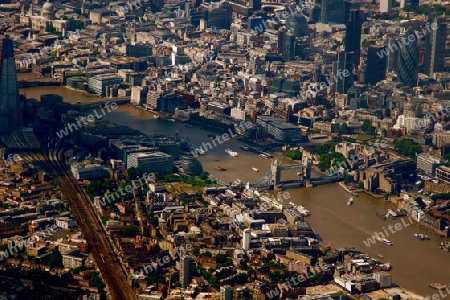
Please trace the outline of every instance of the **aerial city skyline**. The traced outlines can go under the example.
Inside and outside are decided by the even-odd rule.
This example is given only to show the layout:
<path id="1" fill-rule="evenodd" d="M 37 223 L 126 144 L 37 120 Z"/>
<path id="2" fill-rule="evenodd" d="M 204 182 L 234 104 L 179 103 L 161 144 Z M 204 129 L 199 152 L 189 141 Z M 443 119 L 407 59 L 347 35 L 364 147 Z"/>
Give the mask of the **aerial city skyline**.
<path id="1" fill-rule="evenodd" d="M 450 297 L 450 270 L 448 263 L 450 248 L 450 86 L 449 3 L 440 1 L 392 0 L 362 1 L 352 0 L 282 1 L 243 0 L 199 1 L 170 0 L 96 1 L 4 0 L 0 2 L 0 273 L 0 297 L 7 299 L 198 299 L 236 300 L 303 299 L 445 299 Z"/>

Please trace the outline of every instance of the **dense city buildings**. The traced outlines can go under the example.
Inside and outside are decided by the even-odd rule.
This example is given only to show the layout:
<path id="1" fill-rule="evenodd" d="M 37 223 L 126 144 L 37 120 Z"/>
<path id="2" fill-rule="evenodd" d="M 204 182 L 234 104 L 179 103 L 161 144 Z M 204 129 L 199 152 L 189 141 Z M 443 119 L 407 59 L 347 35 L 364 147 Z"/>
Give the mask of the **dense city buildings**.
<path id="1" fill-rule="evenodd" d="M 253 0 L 100 2 L 96 1 L 5 1 L 0 6 L 0 282 L 0 298 L 38 299 L 190 299 L 243 300 L 360 298 L 377 299 L 437 299 L 435 290 L 447 290 L 448 269 L 434 267 L 447 264 L 445 252 L 450 250 L 450 55 L 448 44 L 449 7 L 436 2 L 382 0 L 373 2 L 335 0 L 282 2 Z"/>

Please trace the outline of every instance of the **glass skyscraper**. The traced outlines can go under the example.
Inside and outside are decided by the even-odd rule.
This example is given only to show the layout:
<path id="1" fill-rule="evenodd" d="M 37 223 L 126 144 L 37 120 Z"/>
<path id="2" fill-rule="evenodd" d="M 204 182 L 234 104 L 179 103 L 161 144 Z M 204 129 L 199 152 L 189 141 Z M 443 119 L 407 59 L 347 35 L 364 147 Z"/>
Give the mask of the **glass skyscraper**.
<path id="1" fill-rule="evenodd" d="M 9 135 L 14 131 L 20 129 L 22 120 L 19 98 L 17 78 L 16 71 L 16 67 L 14 55 L 13 42 L 10 38 L 0 39 L 0 94 L 0 135 Z"/>
<path id="2" fill-rule="evenodd" d="M 412 87 L 416 86 L 418 78 L 419 47 L 416 39 L 413 42 L 405 43 L 399 49 L 399 55 L 398 72 L 399 80 L 407 86 Z M 405 34 L 405 38 L 411 35 L 414 35 L 414 30 L 410 27 Z"/>
<path id="3" fill-rule="evenodd" d="M 360 62 L 361 35 L 362 25 L 362 11 L 357 9 L 351 9 L 349 18 L 346 22 L 346 29 L 345 48 L 345 52 L 354 52 L 354 63 L 353 63 L 355 67 L 359 66 Z"/>
<path id="4" fill-rule="evenodd" d="M 345 5 L 344 0 L 323 0 L 322 2 L 321 21 L 322 23 L 327 24 L 344 24 L 345 22 Z"/>

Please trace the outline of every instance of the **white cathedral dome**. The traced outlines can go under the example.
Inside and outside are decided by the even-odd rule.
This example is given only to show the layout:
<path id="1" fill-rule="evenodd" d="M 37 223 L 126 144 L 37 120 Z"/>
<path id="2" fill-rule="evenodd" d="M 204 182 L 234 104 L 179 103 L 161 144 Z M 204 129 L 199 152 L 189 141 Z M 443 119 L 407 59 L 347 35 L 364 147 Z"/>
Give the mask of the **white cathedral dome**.
<path id="1" fill-rule="evenodd" d="M 43 10 L 47 12 L 52 12 L 53 10 L 53 4 L 49 2 L 46 2 L 43 6 Z"/>

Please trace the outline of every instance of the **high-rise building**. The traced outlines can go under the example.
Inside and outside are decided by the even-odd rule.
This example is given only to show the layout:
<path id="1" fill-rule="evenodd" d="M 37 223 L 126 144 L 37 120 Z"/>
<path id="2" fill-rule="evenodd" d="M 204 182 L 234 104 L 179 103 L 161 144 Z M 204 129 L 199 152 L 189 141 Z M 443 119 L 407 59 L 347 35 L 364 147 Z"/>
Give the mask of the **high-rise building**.
<path id="1" fill-rule="evenodd" d="M 327 24 L 344 24 L 345 22 L 345 5 L 344 0 L 323 0 L 322 2 L 321 21 L 322 23 Z"/>
<path id="2" fill-rule="evenodd" d="M 354 52 L 354 61 L 353 63 L 355 67 L 359 66 L 360 60 L 361 35 L 362 25 L 362 10 L 352 9 L 349 18 L 346 22 L 346 29 L 345 48 L 345 52 Z"/>
<path id="3" fill-rule="evenodd" d="M 287 30 L 283 27 L 278 30 L 278 37 L 277 44 L 278 54 L 283 54 L 284 48 L 284 38 L 286 31 Z"/>
<path id="4" fill-rule="evenodd" d="M 425 73 L 431 77 L 433 76 L 434 72 L 441 72 L 445 71 L 445 47 L 447 35 L 447 28 L 448 24 L 445 20 L 445 18 L 435 17 L 429 21 L 436 25 L 437 29 L 430 32 L 426 37 L 426 41 L 425 62 L 424 66 L 425 68 Z"/>
<path id="5" fill-rule="evenodd" d="M 232 7 L 230 3 L 225 1 L 225 2 L 212 3 L 207 5 L 202 3 L 203 14 L 204 12 L 203 19 L 207 21 L 207 26 L 211 28 L 224 29 L 230 29 L 232 18 Z"/>
<path id="6" fill-rule="evenodd" d="M 248 251 L 250 249 L 251 231 L 250 229 L 245 229 L 243 233 L 242 246 L 243 250 Z"/>
<path id="7" fill-rule="evenodd" d="M 352 86 L 354 82 L 353 69 L 354 56 L 353 52 L 340 52 L 337 56 L 337 61 L 333 65 L 333 71 L 332 69 L 333 76 L 331 80 L 332 84 L 332 91 L 336 91 L 342 94 L 346 94 L 348 89 Z"/>
<path id="8" fill-rule="evenodd" d="M 392 0 L 380 0 L 380 12 L 383 13 L 390 13 L 392 9 Z"/>
<path id="9" fill-rule="evenodd" d="M 7 37 L 0 40 L 0 115 L 0 135 L 10 135 L 14 130 L 19 130 L 22 124 L 22 116 L 18 88 L 16 70 L 16 65 L 14 56 L 13 41 Z"/>
<path id="10" fill-rule="evenodd" d="M 349 19 L 350 19 L 350 14 L 351 10 L 355 9 L 360 10 L 361 8 L 361 4 L 360 2 L 348 1 L 348 0 L 344 2 L 345 10 L 345 21 Z"/>
<path id="11" fill-rule="evenodd" d="M 289 32 L 287 32 L 283 34 L 283 60 L 286 62 L 290 61 L 295 59 L 296 49 L 296 36 Z"/>
<path id="12" fill-rule="evenodd" d="M 221 286 L 220 289 L 220 300 L 233 300 L 234 298 L 234 292 L 233 287 L 229 286 Z"/>
<path id="13" fill-rule="evenodd" d="M 192 268 L 193 260 L 190 256 L 186 255 L 185 255 L 181 257 L 180 266 L 180 283 L 182 288 L 187 288 L 189 285 L 191 281 L 192 277 Z"/>
<path id="14" fill-rule="evenodd" d="M 388 38 L 388 42 L 386 46 L 387 52 L 387 71 L 392 71 L 397 72 L 398 70 L 399 56 L 399 49 L 398 45 L 402 42 L 398 36 L 393 36 Z M 381 54 L 384 55 L 386 54 Z"/>
<path id="15" fill-rule="evenodd" d="M 253 11 L 257 11 L 261 10 L 262 5 L 262 1 L 260 0 L 249 0 L 248 3 L 248 7 L 252 9 Z"/>
<path id="16" fill-rule="evenodd" d="M 386 46 L 369 46 L 368 50 L 367 59 L 367 70 L 365 76 L 365 82 L 374 85 L 378 82 L 386 78 L 387 56 L 379 54 L 386 51 Z"/>
<path id="17" fill-rule="evenodd" d="M 404 45 L 399 49 L 399 53 L 398 72 L 399 80 L 407 86 L 411 87 L 416 86 L 418 78 L 419 49 L 418 44 L 416 40 L 408 44 L 404 43 Z M 407 37 L 414 34 L 414 30 L 410 27 L 405 34 L 405 37 Z"/>

